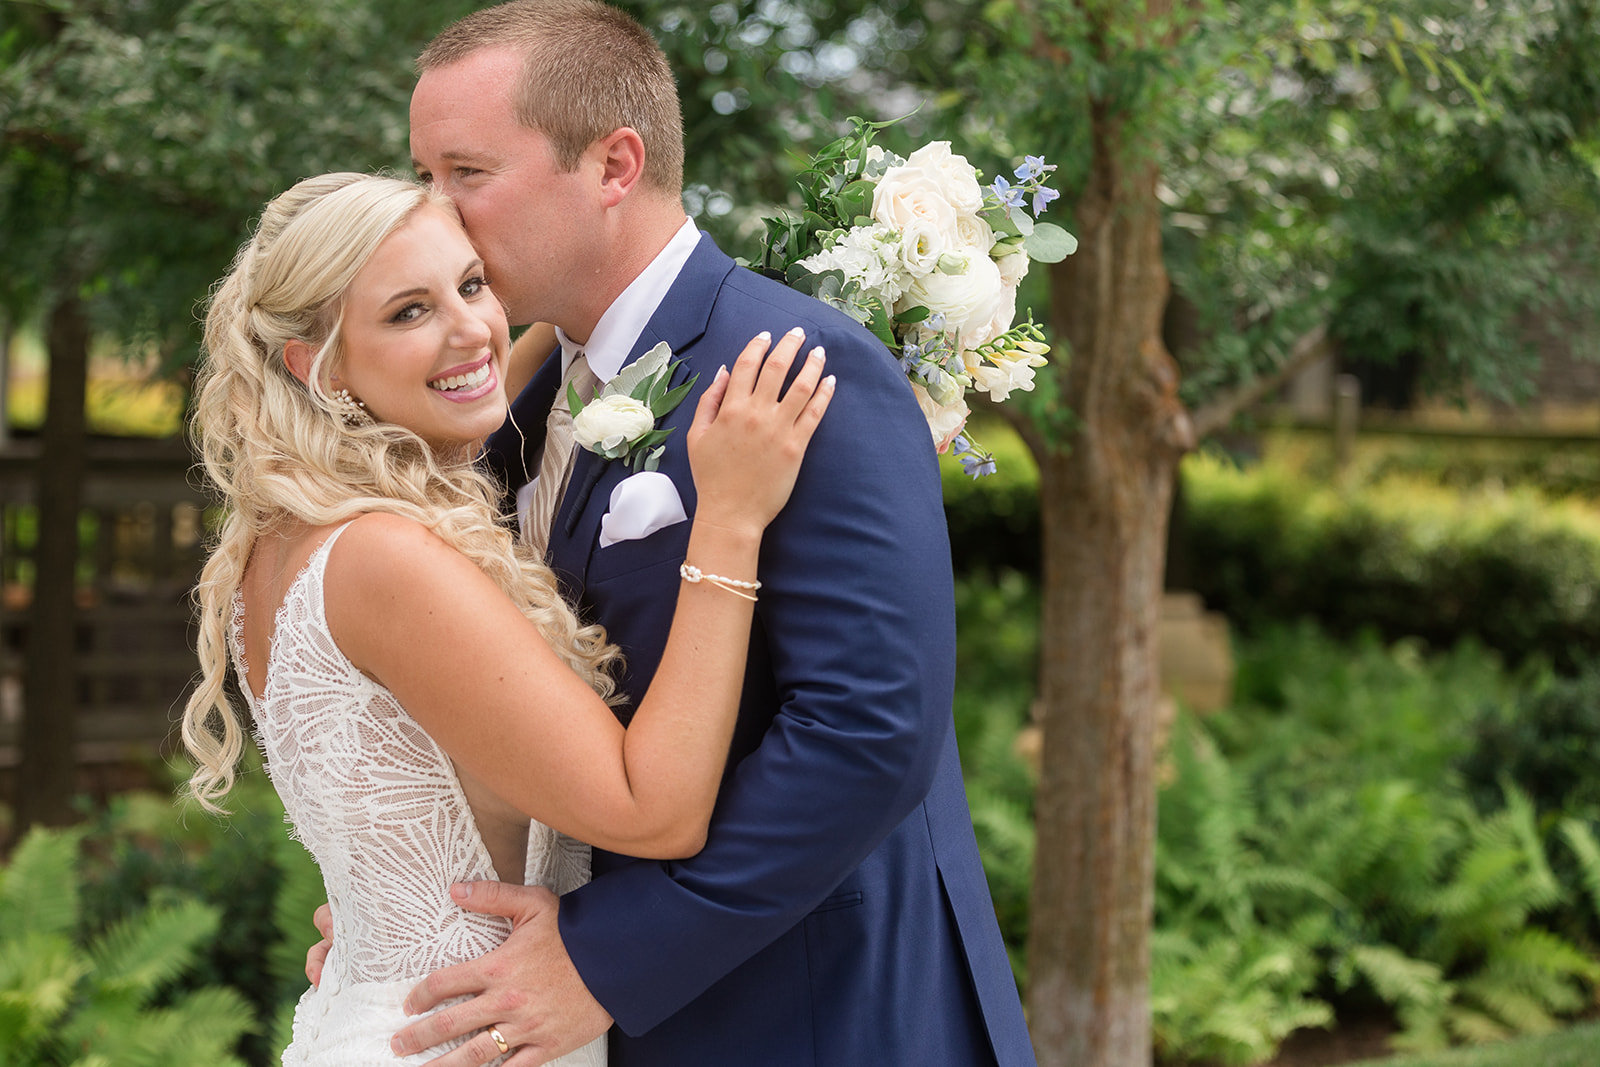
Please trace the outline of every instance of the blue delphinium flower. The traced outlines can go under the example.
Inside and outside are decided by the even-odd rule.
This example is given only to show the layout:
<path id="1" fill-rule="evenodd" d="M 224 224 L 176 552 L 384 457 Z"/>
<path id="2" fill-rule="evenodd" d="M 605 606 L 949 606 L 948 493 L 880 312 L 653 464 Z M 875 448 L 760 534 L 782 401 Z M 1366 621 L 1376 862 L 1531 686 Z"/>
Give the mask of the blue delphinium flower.
<path id="1" fill-rule="evenodd" d="M 996 464 L 992 456 L 973 451 L 968 452 L 958 456 L 963 466 L 963 473 L 974 479 L 996 473 Z"/>
<path id="2" fill-rule="evenodd" d="M 994 474 L 997 468 L 993 456 L 976 448 L 972 441 L 963 435 L 957 434 L 951 441 L 951 453 L 959 459 L 963 466 L 963 473 L 971 477 L 975 480 L 979 477 Z"/>
<path id="3" fill-rule="evenodd" d="M 1042 213 L 1050 202 L 1059 198 L 1060 193 L 1041 185 L 1036 188 L 1033 195 L 1033 214 L 1037 216 Z"/>
<path id="4" fill-rule="evenodd" d="M 1021 207 L 1024 195 L 1023 189 L 1011 186 L 1004 176 L 996 176 L 991 188 L 1000 203 L 1009 207 Z"/>
<path id="5" fill-rule="evenodd" d="M 1025 162 L 1014 170 L 1015 176 L 1025 182 L 1040 177 L 1048 169 L 1053 171 L 1054 167 L 1047 167 L 1042 156 L 1034 156 L 1030 155 L 1025 157 Z"/>

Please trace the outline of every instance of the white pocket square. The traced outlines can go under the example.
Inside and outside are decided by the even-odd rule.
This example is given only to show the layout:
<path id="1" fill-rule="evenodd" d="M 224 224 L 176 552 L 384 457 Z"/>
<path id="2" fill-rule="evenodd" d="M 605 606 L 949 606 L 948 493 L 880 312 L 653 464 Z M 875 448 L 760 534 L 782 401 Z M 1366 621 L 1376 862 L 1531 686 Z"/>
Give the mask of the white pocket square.
<path id="1" fill-rule="evenodd" d="M 663 528 L 688 520 L 680 496 L 670 477 L 658 471 L 644 471 L 623 479 L 611 492 L 608 512 L 602 517 L 599 544 L 601 549 L 622 541 L 642 539 Z"/>

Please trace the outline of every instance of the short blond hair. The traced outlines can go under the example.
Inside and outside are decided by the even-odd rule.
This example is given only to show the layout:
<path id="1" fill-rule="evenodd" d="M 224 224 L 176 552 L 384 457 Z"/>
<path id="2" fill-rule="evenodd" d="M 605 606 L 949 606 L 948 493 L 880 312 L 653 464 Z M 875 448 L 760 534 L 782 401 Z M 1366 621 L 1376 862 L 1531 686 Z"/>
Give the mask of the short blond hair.
<path id="1" fill-rule="evenodd" d="M 645 183 L 673 197 L 681 196 L 684 155 L 682 119 L 676 84 L 669 63 L 653 36 L 630 15 L 597 0 L 516 0 L 467 15 L 444 30 L 421 52 L 416 64 L 418 74 L 454 64 L 485 48 L 506 47 L 521 53 L 523 64 L 515 100 L 517 122 L 551 138 L 559 166 L 570 172 L 589 145 L 624 126 L 638 132 L 645 147 Z"/>

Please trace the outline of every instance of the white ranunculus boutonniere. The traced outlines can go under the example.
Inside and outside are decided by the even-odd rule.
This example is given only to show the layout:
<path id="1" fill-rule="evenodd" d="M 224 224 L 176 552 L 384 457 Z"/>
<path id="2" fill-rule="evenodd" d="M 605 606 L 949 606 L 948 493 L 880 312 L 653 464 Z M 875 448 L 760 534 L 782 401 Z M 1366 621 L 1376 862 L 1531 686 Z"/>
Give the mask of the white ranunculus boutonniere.
<path id="1" fill-rule="evenodd" d="M 692 388 L 698 376 L 673 389 L 669 383 L 682 362 L 673 362 L 671 350 L 663 341 L 635 361 L 604 386 L 599 395 L 585 405 L 572 386 L 568 387 L 568 405 L 574 420 L 574 437 L 580 446 L 607 460 L 622 459 L 636 471 L 655 471 L 671 429 L 656 429 L 656 422 L 677 407 Z"/>

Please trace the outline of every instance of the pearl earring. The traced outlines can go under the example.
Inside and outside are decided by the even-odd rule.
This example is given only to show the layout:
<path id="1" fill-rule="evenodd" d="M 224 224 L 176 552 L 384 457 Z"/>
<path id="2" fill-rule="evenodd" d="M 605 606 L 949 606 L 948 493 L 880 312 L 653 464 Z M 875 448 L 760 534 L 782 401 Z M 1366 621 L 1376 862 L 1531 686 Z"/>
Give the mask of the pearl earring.
<path id="1" fill-rule="evenodd" d="M 374 420 L 361 401 L 353 396 L 347 389 L 342 388 L 330 394 L 330 398 L 340 418 L 348 427 L 359 427 L 374 424 Z"/>

